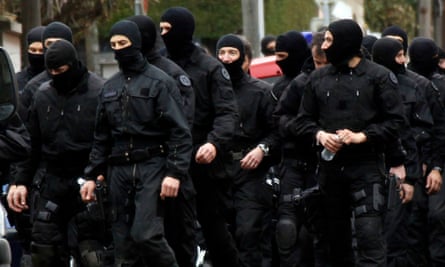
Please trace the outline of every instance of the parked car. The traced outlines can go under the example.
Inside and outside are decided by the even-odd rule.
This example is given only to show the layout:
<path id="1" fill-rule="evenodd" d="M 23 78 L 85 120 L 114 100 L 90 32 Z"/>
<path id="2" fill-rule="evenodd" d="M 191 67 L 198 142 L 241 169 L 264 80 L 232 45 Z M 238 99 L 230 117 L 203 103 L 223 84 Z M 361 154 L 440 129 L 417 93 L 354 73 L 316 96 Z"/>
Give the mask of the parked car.
<path id="1" fill-rule="evenodd" d="M 276 56 L 268 56 L 264 57 L 254 58 L 251 63 L 250 68 L 250 73 L 253 77 L 268 81 L 268 82 L 273 83 L 281 76 L 283 75 L 280 68 L 276 63 Z M 303 30 L 302 34 L 306 40 L 307 44 L 310 45 L 312 41 L 312 32 L 304 31 Z"/>
<path id="2" fill-rule="evenodd" d="M 275 61 L 276 56 L 268 56 L 266 57 L 254 58 L 251 63 L 250 68 L 250 72 L 251 76 L 273 83 L 278 79 L 278 77 L 282 76 L 282 74 L 281 70 Z"/>

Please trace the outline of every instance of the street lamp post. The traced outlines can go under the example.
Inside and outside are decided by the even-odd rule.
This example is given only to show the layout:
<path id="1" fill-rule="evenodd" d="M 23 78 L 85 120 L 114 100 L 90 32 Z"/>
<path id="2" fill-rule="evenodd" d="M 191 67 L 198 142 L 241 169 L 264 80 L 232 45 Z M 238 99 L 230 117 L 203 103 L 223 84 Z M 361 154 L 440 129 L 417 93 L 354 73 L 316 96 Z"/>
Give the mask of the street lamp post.
<path id="1" fill-rule="evenodd" d="M 141 0 L 134 0 L 134 9 L 135 15 L 144 15 L 144 13 Z"/>

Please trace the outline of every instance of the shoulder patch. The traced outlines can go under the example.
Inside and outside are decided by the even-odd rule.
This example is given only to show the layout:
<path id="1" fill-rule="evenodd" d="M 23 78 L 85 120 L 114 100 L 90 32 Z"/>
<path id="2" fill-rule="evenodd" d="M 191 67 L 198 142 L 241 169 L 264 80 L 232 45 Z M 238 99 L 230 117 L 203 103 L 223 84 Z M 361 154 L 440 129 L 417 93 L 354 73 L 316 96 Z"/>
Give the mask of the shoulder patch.
<path id="1" fill-rule="evenodd" d="M 398 80 L 394 73 L 392 71 L 391 73 L 390 71 L 389 76 L 390 81 L 394 83 L 394 84 L 398 84 Z"/>
<path id="2" fill-rule="evenodd" d="M 227 70 L 223 67 L 222 69 L 221 67 L 221 73 L 222 75 L 225 79 L 230 81 L 230 76 Z"/>
<path id="3" fill-rule="evenodd" d="M 191 80 L 185 75 L 180 75 L 178 78 L 179 81 L 182 86 L 189 87 L 191 86 Z"/>

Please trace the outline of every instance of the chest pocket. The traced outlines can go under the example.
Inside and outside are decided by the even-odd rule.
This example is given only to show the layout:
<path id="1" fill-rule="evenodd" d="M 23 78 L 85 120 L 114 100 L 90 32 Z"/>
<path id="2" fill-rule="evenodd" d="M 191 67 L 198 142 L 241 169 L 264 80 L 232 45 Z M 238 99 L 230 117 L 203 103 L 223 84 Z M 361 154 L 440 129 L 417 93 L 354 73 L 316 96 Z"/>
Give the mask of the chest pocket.
<path id="1" fill-rule="evenodd" d="M 140 123 L 145 123 L 152 122 L 158 119 L 162 116 L 162 112 L 157 109 L 157 104 L 158 91 L 154 88 L 140 88 L 139 90 L 133 91 L 133 90 L 123 94 L 124 100 L 124 113 L 129 120 Z"/>
<path id="2" fill-rule="evenodd" d="M 102 97 L 102 102 L 104 109 L 104 111 L 107 117 L 110 124 L 110 125 L 115 127 L 121 125 L 123 120 L 122 96 L 121 92 L 115 89 L 110 89 L 108 88 L 104 90 Z"/>
<path id="3" fill-rule="evenodd" d="M 359 89 L 351 88 L 348 86 L 342 86 L 339 84 L 331 88 L 327 88 L 322 91 L 320 110 L 321 123 L 330 130 L 336 130 L 342 128 L 354 129 L 360 127 L 362 123 L 360 101 L 361 93 Z"/>
<path id="4" fill-rule="evenodd" d="M 402 98 L 404 106 L 404 113 L 407 118 L 409 118 L 410 122 L 412 122 L 415 118 L 415 114 L 414 114 L 416 102 L 416 95 L 415 91 L 411 88 L 408 88 L 402 85 L 400 85 L 400 91 L 402 94 Z"/>

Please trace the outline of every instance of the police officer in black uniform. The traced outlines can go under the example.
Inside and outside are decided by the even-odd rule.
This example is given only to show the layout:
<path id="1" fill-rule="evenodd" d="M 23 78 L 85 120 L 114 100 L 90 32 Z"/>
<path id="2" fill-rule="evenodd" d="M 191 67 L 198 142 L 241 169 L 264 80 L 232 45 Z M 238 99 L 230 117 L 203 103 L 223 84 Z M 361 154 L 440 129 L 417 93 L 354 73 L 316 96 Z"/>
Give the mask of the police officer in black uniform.
<path id="1" fill-rule="evenodd" d="M 31 159 L 18 167 L 14 182 L 17 187 L 15 191 L 8 194 L 14 194 L 13 201 L 9 203 L 11 208 L 18 212 L 28 208 L 27 203 L 28 188 L 33 184 L 37 191 L 31 199 L 33 221 L 31 251 L 33 266 L 68 266 L 70 257 L 68 233 L 73 219 L 80 213 L 85 212 L 85 206 L 78 196 L 79 186 L 76 179 L 81 176 L 88 161 L 88 156 L 93 142 L 94 117 L 97 105 L 97 98 L 99 90 L 103 84 L 103 79 L 90 72 L 86 68 L 78 59 L 76 51 L 72 44 L 65 40 L 58 40 L 46 51 L 45 62 L 51 80 L 43 83 L 35 95 L 31 109 L 29 124 L 32 144 L 32 152 Z M 82 242 L 96 239 L 97 230 L 89 231 L 89 227 L 99 227 L 102 223 L 90 221 L 94 225 L 83 228 L 76 224 L 77 229 L 76 242 L 83 248 Z M 100 266 L 102 256 L 103 245 L 95 241 L 91 241 L 93 249 L 88 245 L 86 253 L 90 251 L 96 255 L 91 258 L 84 258 L 86 266 Z M 39 176 L 33 181 L 34 175 L 39 168 L 45 168 L 43 176 Z"/>
<path id="2" fill-rule="evenodd" d="M 88 180 L 81 189 L 82 200 L 93 201 L 94 179 L 106 177 L 108 185 L 113 217 L 112 226 L 115 248 L 115 260 L 117 266 L 178 266 L 173 252 L 164 237 L 162 214 L 163 210 L 163 199 L 177 196 L 181 180 L 186 177 L 192 150 L 192 140 L 187 121 L 182 111 L 180 94 L 173 79 L 156 67 L 148 63 L 140 51 L 141 47 L 141 36 L 137 26 L 133 21 L 121 20 L 113 25 L 110 31 L 110 43 L 121 70 L 106 82 L 100 95 L 96 119 L 95 137 L 90 157 L 90 162 L 85 171 L 85 176 Z"/>
<path id="3" fill-rule="evenodd" d="M 195 228 L 196 223 L 195 208 L 195 192 L 191 178 L 185 176 L 181 181 L 180 193 L 177 198 L 165 200 L 165 210 L 164 219 L 165 233 L 167 240 L 174 251 L 180 267 L 194 267 L 196 262 L 197 242 Z M 127 18 L 129 20 L 135 22 L 140 30 L 142 41 L 141 51 L 149 63 L 161 69 L 171 76 L 176 82 L 182 97 L 182 103 L 190 128 L 192 128 L 193 124 L 195 101 L 193 86 L 187 73 L 183 70 L 174 62 L 160 54 L 156 47 L 157 33 L 156 25 L 150 17 L 142 15 L 138 15 Z"/>
<path id="4" fill-rule="evenodd" d="M 237 120 L 237 106 L 230 79 L 230 75 L 220 62 L 193 44 L 192 40 L 195 24 L 194 17 L 188 9 L 181 7 L 173 7 L 166 10 L 161 17 L 160 27 L 162 31 L 161 35 L 164 41 L 169 58 L 181 67 L 190 75 L 195 92 L 196 101 L 194 123 L 192 131 L 194 151 L 191 163 L 190 173 L 197 193 L 196 198 L 197 214 L 210 255 L 214 267 L 222 266 L 227 267 L 239 265 L 238 253 L 232 237 L 227 228 L 227 220 L 225 214 L 227 207 L 226 202 L 232 183 L 232 179 L 228 179 L 223 160 L 224 146 L 229 143 L 233 135 L 235 124 Z"/>
<path id="5" fill-rule="evenodd" d="M 317 224 L 321 218 L 319 204 L 320 198 L 315 190 L 313 196 L 308 195 L 306 199 L 295 200 L 295 196 L 306 190 L 315 189 L 317 184 L 315 177 L 318 159 L 314 145 L 311 138 L 296 138 L 289 134 L 288 122 L 298 114 L 299 107 L 306 83 L 309 79 L 311 72 L 328 64 L 325 54 L 321 48 L 324 38 L 324 32 L 314 33 L 311 47 L 312 57 L 308 58 L 302 68 L 302 72 L 292 80 L 281 96 L 274 113 L 279 119 L 279 126 L 282 139 L 280 170 L 280 194 L 278 210 L 278 221 L 276 227 L 276 238 L 280 256 L 280 267 L 295 266 L 295 264 L 322 266 L 326 266 L 322 237 L 317 230 Z M 315 244 L 311 235 L 315 235 Z"/>
<path id="6" fill-rule="evenodd" d="M 398 130 L 404 122 L 402 101 L 397 89 L 397 80 L 394 74 L 383 67 L 361 57 L 360 49 L 363 35 L 360 26 L 354 21 L 346 19 L 336 21 L 330 24 L 325 34 L 325 40 L 322 46 L 331 65 L 313 72 L 307 84 L 298 115 L 290 129 L 293 134 L 303 137 L 312 137 L 314 141 L 330 152 L 337 153 L 330 162 L 328 157 L 320 161 L 318 177 L 321 189 L 325 195 L 326 222 L 324 226 L 329 246 L 329 264 L 335 266 L 386 266 L 386 247 L 383 232 L 383 215 L 385 203 L 384 188 L 385 176 L 383 152 L 386 144 L 398 139 Z M 351 223 L 351 208 L 354 212 L 358 253 L 355 261 L 352 250 Z"/>
<path id="7" fill-rule="evenodd" d="M 229 72 L 239 108 L 240 122 L 235 129 L 233 140 L 229 147 L 227 171 L 230 170 L 229 176 L 234 179 L 233 191 L 235 214 L 235 228 L 237 244 L 243 266 L 264 266 L 261 261 L 271 256 L 271 229 L 263 229 L 264 218 L 271 218 L 272 200 L 264 183 L 264 178 L 271 163 L 269 150 L 273 149 L 278 146 L 277 136 L 274 130 L 274 124 L 272 114 L 275 104 L 271 94 L 271 85 L 246 74 L 242 68 L 245 58 L 243 41 L 235 35 L 229 34 L 221 37 L 218 41 L 216 47 L 217 56 Z M 263 248 L 263 238 L 269 242 Z"/>
<path id="8" fill-rule="evenodd" d="M 405 154 L 401 157 L 387 152 L 387 166 L 391 167 L 390 172 L 402 179 L 399 190 L 402 195 L 398 196 L 399 192 L 394 188 L 389 188 L 389 194 L 396 194 L 390 198 L 392 203 L 388 203 L 388 210 L 385 216 L 385 235 L 388 243 L 387 266 L 425 266 L 424 252 L 422 248 L 425 244 L 421 242 L 425 237 L 420 234 L 424 231 L 412 220 L 417 212 L 417 198 L 411 203 L 414 191 L 423 191 L 423 175 L 421 157 L 421 149 L 429 142 L 432 135 L 433 118 L 425 94 L 431 85 L 429 81 L 407 70 L 405 66 L 405 53 L 401 42 L 393 38 L 383 37 L 375 42 L 372 52 L 372 56 L 374 61 L 386 67 L 396 74 L 399 84 L 399 89 L 402 96 L 407 123 L 404 128 L 400 131 L 401 141 Z M 405 169 L 403 174 L 397 171 L 399 164 Z M 404 159 L 401 163 L 397 163 L 399 158 Z M 413 236 L 414 232 L 418 235 Z"/>
<path id="9" fill-rule="evenodd" d="M 19 113 L 26 125 L 28 119 L 29 109 L 32 103 L 34 94 L 42 83 L 47 81 L 51 78 L 46 69 L 33 77 L 24 87 L 20 95 L 20 107 Z M 55 21 L 48 24 L 43 31 L 41 35 L 41 40 L 43 47 L 44 54 L 51 44 L 57 40 L 62 39 L 72 42 L 72 33 L 71 29 L 67 25 L 59 21 Z"/>
<path id="10" fill-rule="evenodd" d="M 423 229 L 427 231 L 424 237 L 428 242 L 429 257 L 430 259 L 429 266 L 443 266 L 445 263 L 445 258 L 441 249 L 445 244 L 445 198 L 442 186 L 443 182 L 443 168 L 445 151 L 444 149 L 445 127 L 443 111 L 445 100 L 445 76 L 441 75 L 437 72 L 438 54 L 438 48 L 434 41 L 428 38 L 420 37 L 416 37 L 410 44 L 408 51 L 410 58 L 410 62 L 408 68 L 431 81 L 433 89 L 426 92 L 427 98 L 430 102 L 430 108 L 432 112 L 434 121 L 433 136 L 429 148 L 425 148 L 423 155 L 422 162 L 426 171 L 426 177 L 423 187 L 420 192 L 424 193 L 423 198 L 424 202 L 420 202 L 420 207 L 427 211 L 428 223 L 423 225 Z M 437 106 L 437 99 L 439 102 Z"/>
<path id="11" fill-rule="evenodd" d="M 192 83 L 188 75 L 184 70 L 171 60 L 161 55 L 156 46 L 157 40 L 157 30 L 154 21 L 149 16 L 137 15 L 127 18 L 127 19 L 136 23 L 141 33 L 142 43 L 141 51 L 149 63 L 159 68 L 171 76 L 176 82 L 181 94 L 183 100 L 184 112 L 191 127 L 193 124 L 194 111 L 195 103 L 194 91 L 193 88 Z"/>

